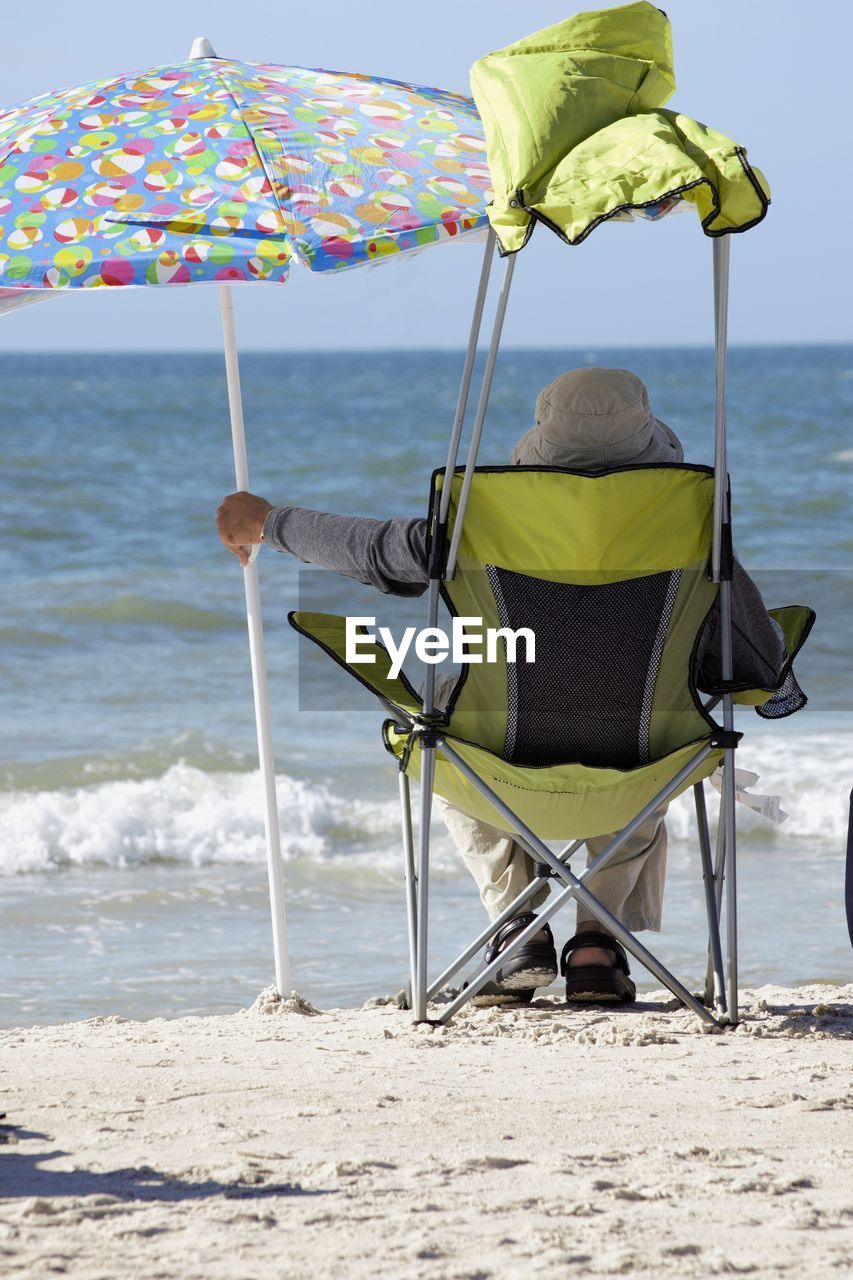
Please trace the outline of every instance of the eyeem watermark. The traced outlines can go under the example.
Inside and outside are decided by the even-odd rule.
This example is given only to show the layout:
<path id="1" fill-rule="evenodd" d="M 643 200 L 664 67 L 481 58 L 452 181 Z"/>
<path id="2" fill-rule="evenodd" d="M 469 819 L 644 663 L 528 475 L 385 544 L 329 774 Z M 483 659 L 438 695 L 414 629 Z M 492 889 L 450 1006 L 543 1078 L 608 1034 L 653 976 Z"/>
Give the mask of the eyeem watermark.
<path id="1" fill-rule="evenodd" d="M 524 627 L 514 630 L 507 628 L 484 628 L 482 617 L 453 617 L 450 636 L 443 628 L 405 628 L 398 643 L 389 628 L 381 627 L 374 633 L 375 616 L 347 616 L 346 621 L 346 662 L 354 664 L 375 664 L 375 652 L 364 652 L 364 647 L 379 641 L 387 650 L 391 658 L 390 677 L 397 678 L 413 643 L 416 656 L 424 663 L 437 664 L 448 658 L 457 664 L 491 662 L 497 661 L 499 641 L 504 643 L 506 662 L 516 664 L 519 641 L 524 641 L 524 660 L 528 663 L 535 662 L 535 636 L 532 629 Z"/>

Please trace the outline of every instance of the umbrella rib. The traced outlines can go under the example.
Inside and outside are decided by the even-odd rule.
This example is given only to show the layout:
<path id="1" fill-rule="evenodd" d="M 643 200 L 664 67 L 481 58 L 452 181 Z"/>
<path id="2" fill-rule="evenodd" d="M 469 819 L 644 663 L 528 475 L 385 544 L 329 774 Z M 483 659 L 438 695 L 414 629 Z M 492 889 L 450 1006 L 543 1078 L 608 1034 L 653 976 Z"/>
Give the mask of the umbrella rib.
<path id="1" fill-rule="evenodd" d="M 251 127 L 245 119 L 241 105 L 233 88 L 219 67 L 213 67 L 213 74 L 229 95 L 251 139 L 256 154 L 270 188 L 272 198 L 281 217 L 285 220 L 285 215 L 277 195 L 275 179 L 268 166 Z M 291 241 L 291 251 L 293 246 Z"/>

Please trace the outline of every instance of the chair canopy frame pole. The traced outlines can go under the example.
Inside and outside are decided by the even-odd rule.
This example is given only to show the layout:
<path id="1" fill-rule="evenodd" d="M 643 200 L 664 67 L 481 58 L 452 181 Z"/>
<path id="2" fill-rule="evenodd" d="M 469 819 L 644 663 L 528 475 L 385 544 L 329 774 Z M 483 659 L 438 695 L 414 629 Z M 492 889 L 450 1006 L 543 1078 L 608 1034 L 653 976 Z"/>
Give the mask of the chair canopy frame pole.
<path id="1" fill-rule="evenodd" d="M 469 395 L 486 297 L 495 252 L 496 236 L 490 226 L 488 231 L 463 371 L 446 463 L 446 476 L 450 476 L 455 467 Z M 439 523 L 446 521 L 450 502 L 450 487 L 448 482 L 442 491 L 439 508 Z"/>
<path id="2" fill-rule="evenodd" d="M 717 583 L 723 579 L 725 567 L 723 562 L 725 527 L 731 522 L 728 506 L 726 392 L 726 370 L 730 245 L 729 236 L 713 238 L 713 263 L 715 334 L 716 394 L 715 399 L 715 479 L 712 560 L 712 580 Z"/>
<path id="3" fill-rule="evenodd" d="M 467 458 L 465 471 L 454 526 L 454 530 L 444 575 L 447 580 L 453 578 L 468 499 L 490 396 L 494 373 L 515 265 L 516 254 L 507 257 L 504 277 L 496 311 L 491 340 Z"/>
<path id="4" fill-rule="evenodd" d="M 428 913 L 429 897 L 429 849 L 432 803 L 435 771 L 435 746 L 432 741 L 421 739 L 422 756 L 421 769 L 418 859 L 417 872 L 417 892 L 415 982 L 412 1004 L 415 1022 L 424 1022 L 427 1018 Z"/>
<path id="5" fill-rule="evenodd" d="M 445 482 L 440 499 L 437 528 L 432 532 L 440 553 L 449 506 L 451 493 L 449 479 L 455 467 L 468 401 L 496 240 L 495 232 L 489 227 L 470 329 L 468 343 L 445 467 Z M 434 628 L 437 622 L 440 597 L 441 565 L 438 557 L 430 569 L 427 614 L 427 628 Z M 434 710 L 435 666 L 431 664 L 427 666 L 424 691 L 424 711 L 427 715 Z"/>
<path id="6" fill-rule="evenodd" d="M 714 537 L 712 560 L 712 578 L 721 585 L 719 595 L 722 676 L 724 684 L 732 681 L 733 675 L 731 584 L 733 566 L 727 461 L 726 416 L 727 333 L 728 317 L 730 246 L 729 235 L 713 239 L 713 263 L 715 331 L 716 397 Z M 724 774 L 719 821 L 724 831 L 727 965 L 727 1018 L 735 1026 L 738 1020 L 735 775 L 734 748 L 726 747 L 724 755 Z M 725 732 L 730 735 L 734 729 L 733 695 L 729 692 L 723 696 L 723 719 Z"/>
<path id="7" fill-rule="evenodd" d="M 416 971 L 417 939 L 417 896 L 414 863 L 412 819 L 410 786 L 408 774 L 399 770 L 399 792 L 400 796 L 404 870 L 409 960 L 409 984 L 408 1001 L 410 1009 L 413 1004 L 417 978 Z"/>
<path id="8" fill-rule="evenodd" d="M 274 758 L 272 744 L 261 604 L 257 564 L 253 559 L 243 570 L 259 760 L 263 783 L 265 832 L 271 909 L 276 987 L 283 997 L 290 988 L 284 884 L 281 855 Z M 237 491 L 249 491 L 249 479 L 231 285 L 221 285 L 219 291 Z"/>
<path id="9" fill-rule="evenodd" d="M 429 863 L 429 842 L 436 750 L 427 737 L 421 740 L 422 757 L 417 864 L 414 888 L 414 921 L 410 926 L 410 964 L 413 976 L 412 1005 L 414 1018 L 417 1023 L 426 1020 L 427 998 Z M 490 227 L 488 231 L 447 458 L 446 477 L 450 476 L 455 466 L 467 405 L 495 246 L 495 236 Z M 436 626 L 440 599 L 441 561 L 450 491 L 449 478 L 442 492 L 437 526 L 433 533 L 433 552 L 430 565 L 427 612 L 429 629 Z M 423 713 L 426 718 L 435 710 L 436 665 L 428 664 L 424 684 Z"/>

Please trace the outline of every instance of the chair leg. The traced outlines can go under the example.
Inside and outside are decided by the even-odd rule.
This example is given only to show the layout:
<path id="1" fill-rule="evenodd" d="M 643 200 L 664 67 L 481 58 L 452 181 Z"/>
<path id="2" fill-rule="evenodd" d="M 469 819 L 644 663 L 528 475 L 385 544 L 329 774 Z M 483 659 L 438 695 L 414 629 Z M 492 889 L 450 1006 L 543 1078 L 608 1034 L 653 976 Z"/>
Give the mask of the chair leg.
<path id="1" fill-rule="evenodd" d="M 407 919 L 409 966 L 409 1009 L 413 1006 L 416 983 L 417 931 L 417 883 L 414 864 L 412 816 L 410 787 L 408 775 L 400 769 L 399 776 L 399 788 L 401 808 L 401 820 Z"/>
<path id="2" fill-rule="evenodd" d="M 718 1021 L 657 959 L 643 944 L 612 915 L 570 870 L 443 739 L 438 739 L 443 756 L 458 769 L 481 794 L 488 798 L 498 814 L 506 820 L 518 841 L 534 859 L 539 859 L 552 867 L 566 887 L 549 901 L 536 919 L 508 943 L 499 956 L 477 974 L 466 990 L 459 994 L 443 1011 L 439 1020 L 445 1024 L 465 1002 L 476 994 L 485 982 L 491 979 L 503 963 L 530 940 L 537 931 L 573 897 L 579 902 L 687 1007 L 706 1023 L 718 1026 Z M 654 798 L 658 804 L 675 791 L 682 780 L 690 775 L 709 753 L 709 748 L 704 746 Z M 606 856 L 606 849 L 595 862 L 600 862 Z"/>
<path id="3" fill-rule="evenodd" d="M 727 1013 L 729 1024 L 736 1026 L 739 1020 L 738 997 L 738 974 L 736 872 L 736 806 L 734 749 L 727 749 L 725 753 L 724 772 L 723 811 L 720 816 L 725 826 L 726 893 L 726 930 L 728 990 Z"/>
<path id="4" fill-rule="evenodd" d="M 435 765 L 435 747 L 422 744 L 420 803 L 419 845 L 417 875 L 416 965 L 413 1007 L 415 1022 L 427 1021 L 427 959 L 428 937 L 428 884 L 430 827 Z"/>
<path id="5" fill-rule="evenodd" d="M 709 948 L 704 997 L 705 1005 L 713 1004 L 718 1014 L 726 1013 L 725 989 L 719 921 L 715 890 L 710 838 L 703 781 L 693 787 L 696 813 L 709 937 Z"/>
<path id="6" fill-rule="evenodd" d="M 521 912 L 540 887 L 548 882 L 546 876 L 537 876 L 497 918 L 491 921 L 481 932 L 428 987 L 427 996 L 429 1000 L 450 981 L 459 971 L 494 935 L 502 926 Z M 570 859 L 583 846 L 583 841 L 575 841 L 558 854 L 560 860 L 568 863 Z"/>
<path id="7" fill-rule="evenodd" d="M 690 1009 L 704 1022 L 710 1025 L 718 1025 L 717 1019 L 658 961 L 656 957 L 599 902 L 567 868 L 563 878 L 568 882 L 565 888 L 550 900 L 540 911 L 536 919 L 509 942 L 506 948 L 490 964 L 482 969 L 471 979 L 467 988 L 456 996 L 442 1011 L 438 1021 L 446 1024 L 466 1002 L 475 996 L 486 982 L 493 978 L 502 964 L 530 941 L 537 931 L 573 898 L 583 903 L 589 913 L 599 920 L 609 932 L 672 992 L 684 1006 Z M 550 851 L 519 821 L 519 836 L 541 856 Z"/>

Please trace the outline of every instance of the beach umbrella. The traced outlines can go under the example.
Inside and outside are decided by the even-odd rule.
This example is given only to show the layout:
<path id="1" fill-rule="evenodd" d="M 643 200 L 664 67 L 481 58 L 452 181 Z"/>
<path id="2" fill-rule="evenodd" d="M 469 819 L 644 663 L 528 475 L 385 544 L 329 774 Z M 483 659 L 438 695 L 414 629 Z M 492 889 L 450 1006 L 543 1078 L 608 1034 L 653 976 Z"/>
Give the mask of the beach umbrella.
<path id="1" fill-rule="evenodd" d="M 219 286 L 237 489 L 249 486 L 231 287 L 240 283 L 285 282 L 293 262 L 322 273 L 382 262 L 487 229 L 485 207 L 491 195 L 483 129 L 471 98 L 390 79 L 222 59 L 202 37 L 185 61 L 41 95 L 0 114 L 0 312 L 79 289 L 176 286 L 214 282 Z M 267 842 L 277 987 L 284 993 L 289 985 L 284 895 L 257 567 L 253 562 L 243 569 Z"/>

